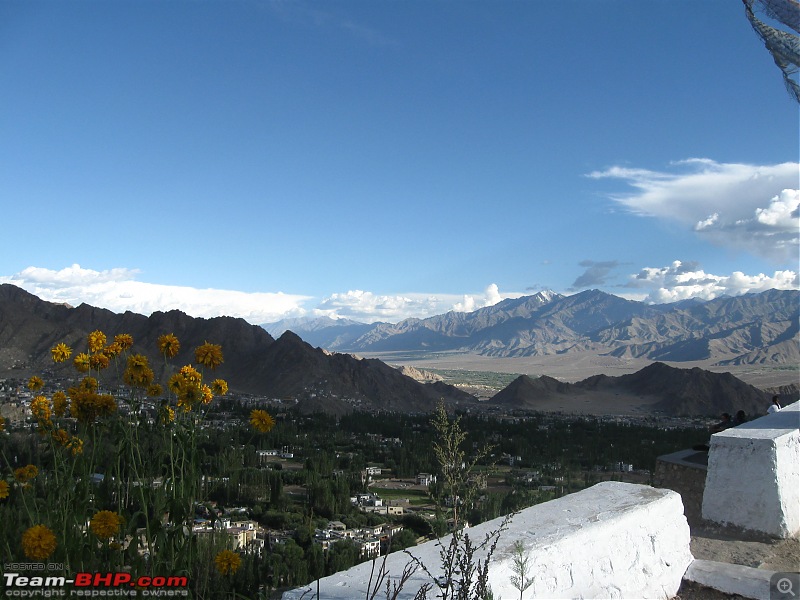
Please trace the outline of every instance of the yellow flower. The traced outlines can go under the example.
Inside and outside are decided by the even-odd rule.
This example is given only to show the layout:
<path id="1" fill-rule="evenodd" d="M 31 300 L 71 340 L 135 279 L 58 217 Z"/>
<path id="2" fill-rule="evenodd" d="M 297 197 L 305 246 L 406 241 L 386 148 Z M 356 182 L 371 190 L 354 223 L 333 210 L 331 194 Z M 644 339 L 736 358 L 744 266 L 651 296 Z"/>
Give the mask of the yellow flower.
<path id="1" fill-rule="evenodd" d="M 22 536 L 22 545 L 23 551 L 26 557 L 33 560 L 43 560 L 47 558 L 54 552 L 57 545 L 56 538 L 52 531 L 44 525 L 35 525 L 24 532 Z"/>
<path id="2" fill-rule="evenodd" d="M 132 387 L 147 388 L 151 385 L 154 378 L 154 374 L 152 370 L 148 368 L 147 370 L 139 372 L 134 372 L 127 370 L 123 373 L 123 381 Z"/>
<path id="3" fill-rule="evenodd" d="M 110 394 L 98 394 L 96 400 L 96 404 L 98 411 L 98 416 L 109 416 L 117 410 L 117 405 L 114 396 Z"/>
<path id="4" fill-rule="evenodd" d="M 173 422 L 175 419 L 175 410 L 168 406 L 162 406 L 159 410 L 160 419 L 163 424 L 167 424 Z"/>
<path id="5" fill-rule="evenodd" d="M 59 429 L 51 433 L 53 440 L 61 446 L 66 448 L 69 444 L 70 440 L 69 434 L 63 429 Z"/>
<path id="6" fill-rule="evenodd" d="M 185 383 L 185 379 L 183 378 L 181 374 L 177 373 L 171 376 L 167 384 L 168 389 L 176 395 L 180 394 L 181 389 Z"/>
<path id="7" fill-rule="evenodd" d="M 108 539 L 118 534 L 123 521 L 122 517 L 115 512 L 104 510 L 96 513 L 90 520 L 90 529 L 99 539 Z"/>
<path id="8" fill-rule="evenodd" d="M 66 411 L 67 407 L 67 399 L 66 395 L 63 391 L 59 390 L 54 393 L 52 397 L 53 411 L 56 417 L 63 417 Z"/>
<path id="9" fill-rule="evenodd" d="M 4 480 L 0 480 L 0 499 L 3 499 L 8 498 L 9 494 L 9 487 L 8 483 Z"/>
<path id="10" fill-rule="evenodd" d="M 123 374 L 123 381 L 127 384 L 133 387 L 137 387 L 145 389 L 152 384 L 154 377 L 154 373 L 149 366 L 149 362 L 147 357 L 141 354 L 134 354 L 128 357 L 126 370 Z"/>
<path id="11" fill-rule="evenodd" d="M 118 355 L 123 351 L 123 349 L 120 343 L 115 341 L 104 348 L 102 352 L 104 355 L 110 358 L 116 357 Z"/>
<path id="12" fill-rule="evenodd" d="M 141 354 L 134 354 L 129 356 L 127 362 L 127 368 L 133 372 L 139 373 L 145 371 L 150 368 L 149 365 L 149 359 L 145 355 Z"/>
<path id="13" fill-rule="evenodd" d="M 51 416 L 51 410 L 49 402 L 45 396 L 36 396 L 31 403 L 30 408 L 33 415 L 38 421 L 48 421 Z"/>
<path id="14" fill-rule="evenodd" d="M 216 567 L 220 574 L 225 575 L 233 575 L 240 568 L 241 560 L 239 554 L 229 550 L 223 550 L 217 554 L 214 560 Z"/>
<path id="15" fill-rule="evenodd" d="M 267 411 L 259 409 L 254 409 L 250 415 L 250 423 L 253 428 L 262 433 L 265 433 L 271 430 L 276 423 L 270 414 Z"/>
<path id="16" fill-rule="evenodd" d="M 95 330 L 88 335 L 88 345 L 90 353 L 96 353 L 102 351 L 107 341 L 106 335 L 102 332 L 98 330 Z"/>
<path id="17" fill-rule="evenodd" d="M 203 393 L 201 387 L 187 382 L 182 385 L 178 394 L 177 405 L 187 412 L 191 411 L 192 407 L 203 399 Z"/>
<path id="18" fill-rule="evenodd" d="M 73 360 L 73 364 L 77 371 L 81 372 L 85 372 L 89 371 L 90 367 L 90 362 L 89 355 L 85 353 L 78 353 Z"/>
<path id="19" fill-rule="evenodd" d="M 163 387 L 159 384 L 152 384 L 147 388 L 146 392 L 149 397 L 159 397 L 163 395 Z"/>
<path id="20" fill-rule="evenodd" d="M 220 345 L 209 343 L 207 340 L 203 345 L 199 346 L 195 351 L 196 362 L 213 370 L 224 362 L 221 346 Z"/>
<path id="21" fill-rule="evenodd" d="M 179 374 L 186 382 L 199 385 L 202 380 L 202 376 L 195 368 L 190 365 L 185 365 L 187 366 L 182 367 Z"/>
<path id="22" fill-rule="evenodd" d="M 90 366 L 91 368 L 99 371 L 108 368 L 110 361 L 109 356 L 103 353 L 99 353 L 91 355 L 90 360 Z"/>
<path id="23" fill-rule="evenodd" d="M 133 339 L 132 335 L 128 334 L 116 334 L 114 340 L 114 344 L 118 344 L 122 351 L 126 350 L 132 347 L 133 343 Z"/>
<path id="24" fill-rule="evenodd" d="M 226 381 L 222 379 L 216 379 L 212 382 L 211 387 L 214 393 L 219 396 L 224 396 L 228 391 L 228 385 Z"/>
<path id="25" fill-rule="evenodd" d="M 96 378 L 89 376 L 83 378 L 79 385 L 79 389 L 89 392 L 96 392 L 99 386 L 99 384 Z"/>
<path id="26" fill-rule="evenodd" d="M 30 390 L 34 392 L 38 391 L 42 389 L 44 385 L 44 381 L 40 377 L 36 376 L 32 376 L 28 381 L 27 386 Z"/>
<path id="27" fill-rule="evenodd" d="M 67 447 L 71 452 L 73 456 L 83 453 L 83 444 L 84 444 L 83 440 L 76 436 L 73 436 L 67 446 Z"/>
<path id="28" fill-rule="evenodd" d="M 174 358 L 178 353 L 180 349 L 180 342 L 174 334 L 170 333 L 168 334 L 164 334 L 159 337 L 157 341 L 159 350 L 166 358 Z"/>
<path id="29" fill-rule="evenodd" d="M 213 398 L 213 394 L 211 388 L 207 385 L 203 384 L 201 390 L 202 400 L 203 404 L 210 404 Z"/>
<path id="30" fill-rule="evenodd" d="M 117 407 L 114 397 L 109 394 L 99 394 L 91 390 L 90 387 L 92 378 L 86 378 L 81 386 L 68 388 L 67 392 L 71 401 L 70 412 L 73 417 L 84 423 L 91 423 L 98 417 L 108 416 L 116 411 Z"/>
<path id="31" fill-rule="evenodd" d="M 38 468 L 34 465 L 30 464 L 23 467 L 17 468 L 14 472 L 14 476 L 17 481 L 21 483 L 26 483 L 31 480 L 35 478 L 38 474 Z"/>
<path id="32" fill-rule="evenodd" d="M 72 349 L 63 342 L 58 344 L 51 349 L 51 353 L 53 361 L 57 363 L 64 362 L 69 359 L 72 353 Z"/>

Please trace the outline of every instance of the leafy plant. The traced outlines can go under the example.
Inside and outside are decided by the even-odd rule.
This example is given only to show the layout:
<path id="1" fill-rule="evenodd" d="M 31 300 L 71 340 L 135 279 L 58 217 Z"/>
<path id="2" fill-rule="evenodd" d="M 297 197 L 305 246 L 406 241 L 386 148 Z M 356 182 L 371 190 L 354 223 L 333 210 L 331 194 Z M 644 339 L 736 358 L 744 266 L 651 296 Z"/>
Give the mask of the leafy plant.
<path id="1" fill-rule="evenodd" d="M 386 600 L 394 600 L 415 572 L 420 569 L 430 579 L 430 583 L 426 583 L 415 593 L 415 600 L 426 600 L 430 593 L 443 600 L 490 600 L 493 596 L 488 584 L 489 566 L 502 533 L 508 529 L 513 514 L 505 516 L 498 527 L 486 533 L 482 539 L 474 540 L 468 533 L 467 524 L 462 517 L 462 507 L 468 509 L 476 499 L 479 489 L 475 466 L 489 457 L 492 447 L 487 445 L 479 449 L 471 458 L 467 458 L 464 446 L 468 434 L 461 428 L 460 418 L 450 419 L 441 401 L 431 421 L 436 434 L 433 448 L 443 485 L 442 494 L 436 497 L 438 511 L 449 517 L 452 528 L 449 538 L 440 536 L 436 540 L 439 557 L 439 569 L 434 569 L 408 550 L 403 551 L 410 557 L 400 577 L 390 585 L 388 575 L 385 569 L 385 558 L 375 578 L 371 577 L 366 600 L 374 600 L 378 592 L 385 587 L 384 593 Z"/>
<path id="2" fill-rule="evenodd" d="M 520 594 L 519 598 L 522 600 L 523 594 L 534 582 L 534 578 L 528 577 L 530 569 L 530 558 L 525 552 L 524 544 L 520 540 L 516 540 L 513 545 L 512 570 L 514 574 L 511 576 L 510 580 L 514 588 L 518 590 Z"/>

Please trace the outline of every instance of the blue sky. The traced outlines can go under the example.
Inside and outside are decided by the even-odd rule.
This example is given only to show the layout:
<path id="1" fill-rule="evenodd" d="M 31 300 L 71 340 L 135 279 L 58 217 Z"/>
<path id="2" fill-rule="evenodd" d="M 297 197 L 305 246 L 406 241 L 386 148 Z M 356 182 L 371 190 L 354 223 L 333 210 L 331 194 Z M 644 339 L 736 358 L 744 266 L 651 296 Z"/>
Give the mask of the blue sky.
<path id="1" fill-rule="evenodd" d="M 798 107 L 785 90 L 780 72 L 747 21 L 742 4 L 731 0 L 401 1 L 64 1 L 0 1 L 0 185 L 4 223 L 0 246 L 0 282 L 13 283 L 45 299 L 145 313 L 178 308 L 194 316 L 233 315 L 259 324 L 285 317 L 323 315 L 391 321 L 477 307 L 545 289 L 568 294 L 592 287 L 650 303 L 798 286 Z"/>

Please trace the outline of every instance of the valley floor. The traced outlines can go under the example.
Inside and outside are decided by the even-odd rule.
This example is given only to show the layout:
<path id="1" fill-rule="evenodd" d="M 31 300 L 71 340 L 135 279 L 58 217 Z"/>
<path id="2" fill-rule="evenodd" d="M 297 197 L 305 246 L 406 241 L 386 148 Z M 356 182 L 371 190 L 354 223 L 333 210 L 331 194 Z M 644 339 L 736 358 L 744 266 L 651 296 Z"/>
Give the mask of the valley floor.
<path id="1" fill-rule="evenodd" d="M 496 358 L 467 353 L 447 352 L 423 354 L 415 353 L 387 352 L 361 356 L 379 359 L 393 366 L 412 366 L 421 370 L 456 370 L 513 374 L 524 374 L 532 376 L 546 375 L 566 382 L 573 383 L 598 374 L 617 376 L 634 373 L 654 362 L 647 359 L 619 358 L 600 355 L 590 352 L 578 352 L 561 355 L 538 356 L 514 358 Z M 732 366 L 716 366 L 713 361 L 694 361 L 690 362 L 666 362 L 670 366 L 683 369 L 698 367 L 716 373 L 729 372 L 743 381 L 761 389 L 800 383 L 800 365 L 772 366 L 754 365 Z"/>

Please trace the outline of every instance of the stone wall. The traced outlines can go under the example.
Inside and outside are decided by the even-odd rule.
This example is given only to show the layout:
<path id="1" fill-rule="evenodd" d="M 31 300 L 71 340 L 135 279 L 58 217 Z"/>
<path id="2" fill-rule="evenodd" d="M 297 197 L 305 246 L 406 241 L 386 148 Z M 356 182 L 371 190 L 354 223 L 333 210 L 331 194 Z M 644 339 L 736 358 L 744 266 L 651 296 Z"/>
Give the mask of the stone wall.
<path id="1" fill-rule="evenodd" d="M 680 496 L 674 491 L 618 482 L 605 482 L 579 492 L 523 510 L 513 517 L 508 529 L 501 534 L 489 568 L 489 585 L 495 598 L 519 598 L 519 591 L 512 585 L 514 548 L 516 542 L 521 543 L 530 564 L 528 575 L 534 582 L 525 592 L 522 598 L 670 598 L 678 591 L 684 573 L 693 559 L 689 550 L 690 534 Z M 347 599 L 366 598 L 371 578 L 374 584 L 381 559 L 374 565 L 371 561 L 319 580 L 319 599 Z M 441 574 L 440 543 L 433 541 L 410 549 L 430 573 L 418 569 L 406 583 L 398 599 L 412 599 L 421 586 Z M 407 553 L 397 552 L 386 557 L 386 569 L 394 583 L 411 560 Z M 501 520 L 497 519 L 468 529 L 470 539 L 480 541 L 500 526 Z M 283 600 L 317 597 L 317 582 L 283 594 Z M 485 552 L 478 552 L 474 559 L 485 559 Z M 438 590 L 433 590 L 427 597 L 435 598 Z M 443 538 L 441 544 L 447 545 L 450 538 Z"/>
<path id="2" fill-rule="evenodd" d="M 797 537 L 800 532 L 800 403 L 794 403 L 780 411 L 713 435 L 711 440 L 702 509 L 703 519 L 724 525 L 730 525 L 780 538 Z"/>
<path id="3" fill-rule="evenodd" d="M 701 510 L 706 477 L 708 453 L 689 449 L 658 457 L 653 478 L 653 485 L 658 488 L 664 488 L 674 490 L 680 494 L 683 502 L 686 517 L 690 526 L 698 526 L 701 522 Z"/>

